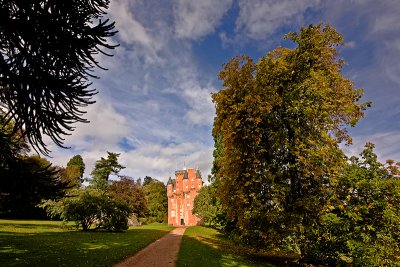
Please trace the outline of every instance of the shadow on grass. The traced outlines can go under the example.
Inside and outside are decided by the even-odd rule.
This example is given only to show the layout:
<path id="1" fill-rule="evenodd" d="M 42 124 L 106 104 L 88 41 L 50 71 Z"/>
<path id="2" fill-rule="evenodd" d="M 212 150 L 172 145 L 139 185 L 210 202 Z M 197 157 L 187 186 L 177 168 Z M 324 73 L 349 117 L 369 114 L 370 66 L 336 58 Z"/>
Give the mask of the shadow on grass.
<path id="1" fill-rule="evenodd" d="M 198 234 L 189 232 L 188 235 L 183 236 L 182 243 L 178 259 L 177 266 L 269 266 L 296 266 L 296 264 L 291 262 L 297 258 L 292 255 L 281 254 L 263 251 L 255 251 L 250 248 L 235 244 L 230 240 L 221 234 L 213 232 L 204 232 L 200 231 Z"/>
<path id="2" fill-rule="evenodd" d="M 276 266 L 255 258 L 242 256 L 242 253 L 234 253 L 233 249 L 213 238 L 184 236 L 182 242 L 183 244 L 180 251 L 177 265 L 178 267 L 183 266 L 232 266 Z"/>
<path id="3" fill-rule="evenodd" d="M 212 238 L 202 237 L 196 237 L 199 241 L 205 244 L 208 244 L 213 247 L 229 253 L 233 255 L 240 255 L 243 259 L 251 261 L 254 265 L 251 266 L 299 266 L 296 262 L 299 256 L 292 254 L 282 253 L 264 250 L 258 250 L 238 244 L 234 244 L 231 240 L 227 239 L 224 235 L 220 234 L 216 234 L 216 239 Z"/>
<path id="4" fill-rule="evenodd" d="M 166 234 L 169 230 L 159 230 L 140 228 L 134 228 L 124 232 L 117 233 L 105 232 L 91 232 L 75 231 L 53 232 L 29 233 L 17 233 L 9 231 L 0 231 L 0 266 L 110 266 L 135 253 Z"/>

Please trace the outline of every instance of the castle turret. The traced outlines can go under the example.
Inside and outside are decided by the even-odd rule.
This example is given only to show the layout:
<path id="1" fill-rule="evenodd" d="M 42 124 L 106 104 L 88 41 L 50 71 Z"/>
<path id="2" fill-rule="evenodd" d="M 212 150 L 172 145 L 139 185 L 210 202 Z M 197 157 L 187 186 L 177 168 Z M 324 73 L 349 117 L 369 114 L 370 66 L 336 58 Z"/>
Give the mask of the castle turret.
<path id="1" fill-rule="evenodd" d="M 167 193 L 168 197 L 171 197 L 173 194 L 174 187 L 174 183 L 172 179 L 171 178 L 170 176 L 169 179 L 167 183 Z"/>
<path id="2" fill-rule="evenodd" d="M 185 170 L 185 172 L 183 176 L 183 189 L 182 187 L 183 192 L 187 193 L 189 190 L 189 181 L 188 170 Z"/>
<path id="3" fill-rule="evenodd" d="M 202 179 L 200 170 L 198 168 L 196 171 L 196 178 L 198 179 Z"/>

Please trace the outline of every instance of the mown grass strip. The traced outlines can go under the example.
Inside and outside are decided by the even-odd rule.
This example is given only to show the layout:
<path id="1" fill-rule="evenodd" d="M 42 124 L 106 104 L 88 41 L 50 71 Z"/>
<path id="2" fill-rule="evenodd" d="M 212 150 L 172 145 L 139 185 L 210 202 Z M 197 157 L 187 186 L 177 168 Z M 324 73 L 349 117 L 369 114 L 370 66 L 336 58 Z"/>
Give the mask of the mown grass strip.
<path id="1" fill-rule="evenodd" d="M 269 263 L 259 258 L 253 258 L 248 255 L 246 257 L 245 253 L 237 251 L 239 248 L 229 240 L 228 240 L 214 229 L 198 226 L 187 228 L 183 237 L 178 257 L 177 264 L 178 267 L 185 266 L 195 266 L 199 267 L 206 266 L 266 266 L 270 267 L 275 265 Z"/>
<path id="2" fill-rule="evenodd" d="M 65 226 L 60 222 L 46 221 L 0 220 L 0 266 L 100 266 L 110 266 L 137 252 L 149 244 L 160 238 L 174 228 L 163 224 L 154 224 L 138 227 L 132 227 L 128 230 L 120 233 L 102 232 L 83 232 Z"/>

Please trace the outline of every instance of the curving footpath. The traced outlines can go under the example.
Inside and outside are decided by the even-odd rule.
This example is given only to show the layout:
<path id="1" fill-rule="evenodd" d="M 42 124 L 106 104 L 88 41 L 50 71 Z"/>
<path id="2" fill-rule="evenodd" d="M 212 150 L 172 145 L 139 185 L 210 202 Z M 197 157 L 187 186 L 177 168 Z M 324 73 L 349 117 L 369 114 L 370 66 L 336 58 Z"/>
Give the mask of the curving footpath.
<path id="1" fill-rule="evenodd" d="M 145 248 L 134 255 L 113 266 L 116 267 L 151 267 L 155 266 L 160 267 L 171 267 L 175 266 L 175 264 L 181 241 L 183 235 L 186 229 L 185 227 L 180 227 L 173 230 L 168 234 L 149 245 Z"/>

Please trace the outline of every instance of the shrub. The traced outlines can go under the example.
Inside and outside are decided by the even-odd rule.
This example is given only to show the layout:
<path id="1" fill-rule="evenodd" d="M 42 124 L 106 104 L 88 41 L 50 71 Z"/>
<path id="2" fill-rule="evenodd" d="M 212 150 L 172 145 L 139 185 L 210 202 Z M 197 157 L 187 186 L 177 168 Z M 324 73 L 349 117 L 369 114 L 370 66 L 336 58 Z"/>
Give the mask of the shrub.
<path id="1" fill-rule="evenodd" d="M 370 266 L 400 266 L 400 184 L 399 171 L 392 161 L 388 161 L 389 167 L 377 161 L 377 157 L 373 151 L 373 144 L 368 143 L 361 154 L 362 160 L 352 156 L 348 165 L 332 190 L 332 197 L 325 209 L 326 213 L 321 218 L 321 224 L 310 240 L 310 249 L 307 253 L 308 261 L 323 264 L 335 265 Z"/>
<path id="2" fill-rule="evenodd" d="M 43 201 L 40 207 L 45 208 L 49 216 L 54 217 L 58 216 L 65 221 L 75 221 L 77 226 L 82 228 L 85 231 L 92 229 L 102 229 L 110 231 L 119 231 L 128 229 L 128 217 L 131 212 L 129 207 L 126 203 L 114 200 L 107 195 L 102 191 L 91 189 L 80 189 L 70 193 L 70 195 L 58 201 L 49 200 Z"/>

